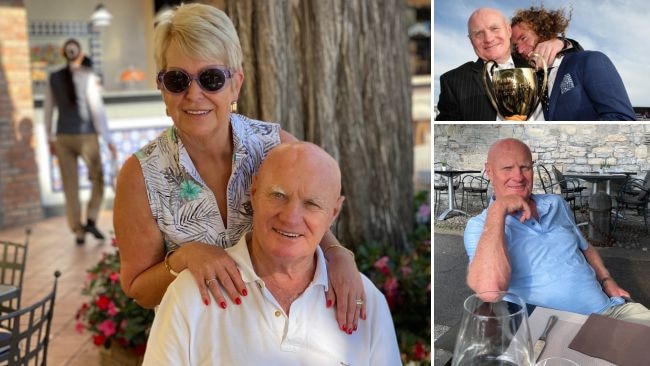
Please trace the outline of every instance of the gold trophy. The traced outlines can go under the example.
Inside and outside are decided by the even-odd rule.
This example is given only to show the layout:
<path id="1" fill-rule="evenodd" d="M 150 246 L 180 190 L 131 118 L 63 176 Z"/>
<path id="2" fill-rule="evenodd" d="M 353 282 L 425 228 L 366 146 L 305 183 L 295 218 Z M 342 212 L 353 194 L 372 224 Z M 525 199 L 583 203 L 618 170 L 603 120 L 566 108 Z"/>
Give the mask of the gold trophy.
<path id="1" fill-rule="evenodd" d="M 540 102 L 546 89 L 547 79 L 547 68 L 546 61 L 539 54 L 533 54 L 530 59 L 531 63 L 535 65 L 541 64 L 543 72 L 543 81 L 540 85 L 536 76 L 536 71 L 534 67 L 529 67 L 495 70 L 497 63 L 492 60 L 485 63 L 483 73 L 483 82 L 491 102 L 502 120 L 516 120 L 521 121 L 528 120 L 534 112 Z"/>

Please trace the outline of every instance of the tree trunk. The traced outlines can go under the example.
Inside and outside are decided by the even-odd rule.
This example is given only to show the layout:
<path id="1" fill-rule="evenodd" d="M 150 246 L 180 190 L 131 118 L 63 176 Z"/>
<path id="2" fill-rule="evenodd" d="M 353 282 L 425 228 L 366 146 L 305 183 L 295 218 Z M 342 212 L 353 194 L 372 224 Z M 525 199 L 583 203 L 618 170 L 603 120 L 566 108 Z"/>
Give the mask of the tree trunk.
<path id="1" fill-rule="evenodd" d="M 268 121 L 277 121 L 288 131 L 297 137 L 320 145 L 338 160 L 343 174 L 343 189 L 346 200 L 335 232 L 340 241 L 352 246 L 371 240 L 402 246 L 413 226 L 412 202 L 413 148 L 411 116 L 411 88 L 407 44 L 406 6 L 404 0 L 277 0 L 273 1 L 227 0 L 225 6 L 238 31 L 244 54 L 245 83 L 239 101 L 239 112 L 250 117 Z"/>

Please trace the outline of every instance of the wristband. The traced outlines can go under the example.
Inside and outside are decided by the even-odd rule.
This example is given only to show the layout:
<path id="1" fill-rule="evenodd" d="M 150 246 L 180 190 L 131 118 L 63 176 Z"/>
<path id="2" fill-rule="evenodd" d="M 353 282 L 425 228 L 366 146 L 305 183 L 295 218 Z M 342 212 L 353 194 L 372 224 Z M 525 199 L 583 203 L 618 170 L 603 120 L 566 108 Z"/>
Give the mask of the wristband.
<path id="1" fill-rule="evenodd" d="M 602 278 L 604 279 L 599 280 L 599 282 L 601 286 L 602 288 L 604 284 L 604 283 L 609 280 L 612 280 L 612 278 L 608 276 L 606 277 Z"/>
<path id="2" fill-rule="evenodd" d="M 354 261 L 355 257 L 354 253 L 350 250 L 339 244 L 333 244 L 324 249 L 323 252 L 324 256 L 330 249 L 338 247 L 343 249 L 349 253 L 352 257 Z"/>
<path id="3" fill-rule="evenodd" d="M 166 269 L 169 273 L 175 277 L 176 277 L 180 274 L 178 272 L 174 271 L 171 267 L 169 263 L 169 258 L 171 254 L 175 252 L 175 248 L 174 250 L 171 250 L 166 253 L 164 259 L 164 265 Z"/>

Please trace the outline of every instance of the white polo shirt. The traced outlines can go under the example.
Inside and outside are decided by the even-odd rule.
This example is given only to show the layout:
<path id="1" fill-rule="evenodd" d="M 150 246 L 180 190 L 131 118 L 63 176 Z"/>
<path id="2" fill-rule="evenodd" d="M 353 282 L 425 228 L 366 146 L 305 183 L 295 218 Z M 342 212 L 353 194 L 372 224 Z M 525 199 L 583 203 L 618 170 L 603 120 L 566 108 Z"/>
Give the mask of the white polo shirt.
<path id="1" fill-rule="evenodd" d="M 226 250 L 238 265 L 247 288 L 248 296 L 241 296 L 242 304 L 237 305 L 227 299 L 227 309 L 222 309 L 212 301 L 209 306 L 204 305 L 194 279 L 189 271 L 184 270 L 168 288 L 158 309 L 151 331 L 144 360 L 144 365 L 353 365 L 402 365 L 391 316 L 384 296 L 367 277 L 362 276 L 366 295 L 367 319 L 358 321 L 358 329 L 351 336 L 339 329 L 334 308 L 326 308 L 325 292 L 328 282 L 325 261 L 321 249 L 317 248 L 317 265 L 313 280 L 306 289 L 291 305 L 288 317 L 254 271 L 246 243 L 245 235 L 238 244 Z"/>

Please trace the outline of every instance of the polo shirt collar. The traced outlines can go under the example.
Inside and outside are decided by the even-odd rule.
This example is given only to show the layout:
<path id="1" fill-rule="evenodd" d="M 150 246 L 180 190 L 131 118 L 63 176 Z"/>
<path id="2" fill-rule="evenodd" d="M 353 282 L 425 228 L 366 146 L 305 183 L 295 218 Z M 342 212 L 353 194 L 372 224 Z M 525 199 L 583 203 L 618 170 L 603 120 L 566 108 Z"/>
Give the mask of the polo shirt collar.
<path id="1" fill-rule="evenodd" d="M 241 273 L 243 282 L 247 284 L 255 282 L 262 287 L 264 287 L 264 282 L 254 271 L 247 244 L 247 237 L 251 235 L 250 233 L 243 236 L 235 246 L 226 249 L 227 252 L 236 263 Z M 328 291 L 328 280 L 326 262 L 320 246 L 317 246 L 316 251 L 316 269 L 312 280 L 310 286 L 317 285 L 324 286 L 324 291 Z"/>

